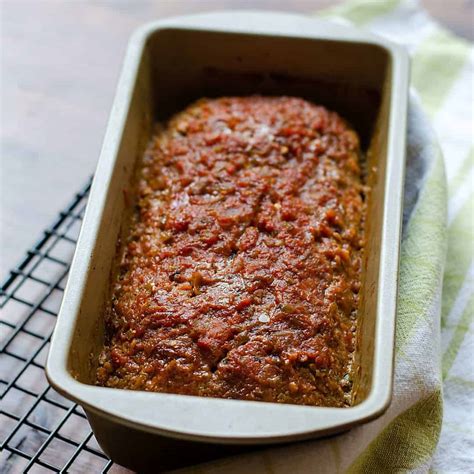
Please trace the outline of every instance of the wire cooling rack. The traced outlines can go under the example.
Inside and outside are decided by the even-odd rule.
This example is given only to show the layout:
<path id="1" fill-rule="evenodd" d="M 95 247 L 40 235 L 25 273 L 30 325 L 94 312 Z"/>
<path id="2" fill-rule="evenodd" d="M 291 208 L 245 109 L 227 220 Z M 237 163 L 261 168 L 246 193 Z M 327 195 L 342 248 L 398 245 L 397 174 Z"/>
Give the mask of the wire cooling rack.
<path id="1" fill-rule="evenodd" d="M 25 258 L 10 274 L 2 286 L 0 294 L 0 474 L 25 472 L 38 473 L 56 472 L 79 473 L 122 473 L 130 471 L 113 464 L 101 450 L 94 437 L 82 408 L 61 396 L 47 383 L 44 370 L 51 337 L 88 198 L 90 181 L 74 198 L 70 205 L 59 215 L 55 223 L 45 231 L 43 236 L 26 254 Z"/>

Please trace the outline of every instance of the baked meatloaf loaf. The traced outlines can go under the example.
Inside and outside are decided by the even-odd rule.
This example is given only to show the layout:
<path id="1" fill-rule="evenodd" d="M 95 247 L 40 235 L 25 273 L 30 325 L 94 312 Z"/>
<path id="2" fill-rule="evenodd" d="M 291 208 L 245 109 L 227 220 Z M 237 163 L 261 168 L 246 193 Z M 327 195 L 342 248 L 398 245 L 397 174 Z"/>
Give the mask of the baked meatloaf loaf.
<path id="1" fill-rule="evenodd" d="M 110 306 L 106 310 L 106 339 L 97 370 L 97 383 L 103 386 L 214 397 L 338 407 L 351 405 L 351 378 L 355 340 L 365 210 L 357 134 L 335 113 L 298 98 L 250 96 L 200 100 L 174 117 L 153 138 L 140 164 L 135 211 L 126 242 L 121 246 L 119 270 L 113 282 Z"/>

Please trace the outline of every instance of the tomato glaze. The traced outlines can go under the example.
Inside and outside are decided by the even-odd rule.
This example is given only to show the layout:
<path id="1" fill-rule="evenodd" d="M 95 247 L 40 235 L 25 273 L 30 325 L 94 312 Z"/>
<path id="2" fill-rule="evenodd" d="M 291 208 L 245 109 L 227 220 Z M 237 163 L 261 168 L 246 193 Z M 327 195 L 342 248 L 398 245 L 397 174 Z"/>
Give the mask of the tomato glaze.
<path id="1" fill-rule="evenodd" d="M 142 160 L 137 189 L 137 203 L 127 240 L 119 254 L 120 268 L 112 286 L 112 297 L 106 312 L 106 339 L 97 370 L 97 383 L 103 386 L 215 397 L 339 407 L 351 405 L 352 370 L 357 322 L 365 209 L 358 136 L 337 114 L 298 98 L 250 96 L 200 100 L 174 117 L 155 134 Z"/>

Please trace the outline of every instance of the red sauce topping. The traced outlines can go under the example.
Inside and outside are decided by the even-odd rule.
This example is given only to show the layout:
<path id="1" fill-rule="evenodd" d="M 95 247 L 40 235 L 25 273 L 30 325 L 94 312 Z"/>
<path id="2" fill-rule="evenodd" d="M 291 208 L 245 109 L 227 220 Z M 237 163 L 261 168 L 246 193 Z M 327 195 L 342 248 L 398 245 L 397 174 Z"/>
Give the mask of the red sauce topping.
<path id="1" fill-rule="evenodd" d="M 157 132 L 144 156 L 140 171 L 137 206 L 126 245 L 120 255 L 121 263 L 106 316 L 107 336 L 97 372 L 98 384 L 112 387 L 240 399 L 328 406 L 345 406 L 351 403 L 351 370 L 355 337 L 365 208 L 363 203 L 358 137 L 337 114 L 295 97 L 253 97 L 201 100 L 170 120 L 166 129 Z"/>

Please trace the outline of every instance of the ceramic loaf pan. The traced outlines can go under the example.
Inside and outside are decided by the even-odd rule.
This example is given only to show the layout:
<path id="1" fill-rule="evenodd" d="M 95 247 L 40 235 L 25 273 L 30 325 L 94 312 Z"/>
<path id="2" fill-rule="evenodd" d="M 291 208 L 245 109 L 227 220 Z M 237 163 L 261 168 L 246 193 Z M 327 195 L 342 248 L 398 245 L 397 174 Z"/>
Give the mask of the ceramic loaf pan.
<path id="1" fill-rule="evenodd" d="M 386 41 L 347 26 L 288 14 L 261 12 L 227 12 L 175 18 L 144 25 L 131 38 L 91 192 L 88 206 L 51 347 L 47 367 L 49 381 L 61 393 L 84 407 L 99 443 L 112 459 L 141 471 L 161 469 L 199 461 L 242 449 L 236 445 L 272 444 L 321 436 L 343 431 L 381 415 L 391 402 L 398 268 L 401 225 L 409 65 L 406 51 Z M 123 194 L 130 186 L 136 163 L 150 137 L 153 121 L 165 119 L 194 100 L 204 96 L 256 94 L 299 96 L 334 110 L 347 119 L 358 132 L 367 157 L 367 179 L 372 189 L 368 202 L 366 255 L 364 265 L 357 358 L 359 369 L 354 381 L 355 403 L 350 408 L 328 408 L 209 398 L 104 388 L 95 385 L 95 371 L 104 336 L 103 309 L 106 303 L 118 237 L 125 231 L 124 217 L 131 205 Z"/>

